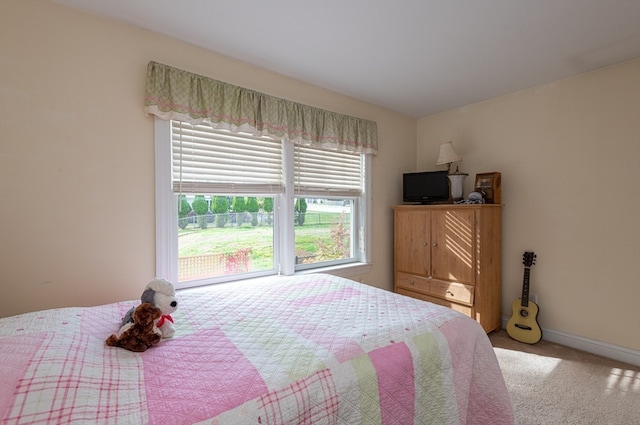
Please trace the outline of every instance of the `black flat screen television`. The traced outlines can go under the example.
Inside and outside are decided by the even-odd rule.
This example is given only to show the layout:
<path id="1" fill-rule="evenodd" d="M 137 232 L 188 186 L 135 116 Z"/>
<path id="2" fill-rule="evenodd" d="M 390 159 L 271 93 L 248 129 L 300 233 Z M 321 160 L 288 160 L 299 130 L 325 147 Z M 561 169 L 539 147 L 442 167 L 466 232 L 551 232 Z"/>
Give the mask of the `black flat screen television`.
<path id="1" fill-rule="evenodd" d="M 447 171 L 432 171 L 428 172 L 403 173 L 403 202 L 408 203 L 418 203 L 422 204 L 443 203 L 447 202 L 449 198 L 449 183 Z"/>

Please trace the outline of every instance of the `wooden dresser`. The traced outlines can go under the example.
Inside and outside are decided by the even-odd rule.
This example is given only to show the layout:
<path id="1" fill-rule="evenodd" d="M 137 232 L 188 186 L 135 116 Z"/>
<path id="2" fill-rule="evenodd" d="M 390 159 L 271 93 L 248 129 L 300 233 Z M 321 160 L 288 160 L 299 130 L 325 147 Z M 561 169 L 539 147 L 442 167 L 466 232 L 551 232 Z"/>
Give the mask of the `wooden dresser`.
<path id="1" fill-rule="evenodd" d="M 404 205 L 394 206 L 394 289 L 398 293 L 449 307 L 461 312 L 478 321 L 487 333 L 501 328 L 501 218 L 502 206 L 491 204 L 446 204 L 442 205 Z"/>

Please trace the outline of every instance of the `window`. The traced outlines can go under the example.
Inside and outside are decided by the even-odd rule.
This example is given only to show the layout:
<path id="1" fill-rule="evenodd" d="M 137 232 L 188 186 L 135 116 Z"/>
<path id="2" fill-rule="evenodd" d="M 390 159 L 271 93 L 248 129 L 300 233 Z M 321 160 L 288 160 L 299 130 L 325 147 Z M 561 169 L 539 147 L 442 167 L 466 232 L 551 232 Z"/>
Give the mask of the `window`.
<path id="1" fill-rule="evenodd" d="M 366 155 L 316 149 L 270 138 L 213 129 L 209 124 L 193 125 L 179 121 L 163 121 L 156 118 L 156 273 L 173 281 L 178 288 L 278 273 L 286 274 L 322 270 L 346 276 L 365 273 L 368 268 L 370 185 L 370 157 Z"/>

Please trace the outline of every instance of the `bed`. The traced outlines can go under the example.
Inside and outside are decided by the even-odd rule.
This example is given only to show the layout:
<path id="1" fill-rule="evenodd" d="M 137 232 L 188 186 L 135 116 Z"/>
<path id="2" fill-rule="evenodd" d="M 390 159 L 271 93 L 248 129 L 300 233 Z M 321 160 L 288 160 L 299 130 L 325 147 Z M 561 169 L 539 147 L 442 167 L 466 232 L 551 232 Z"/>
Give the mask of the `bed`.
<path id="1" fill-rule="evenodd" d="M 497 360 L 486 334 L 476 322 L 453 310 L 324 273 L 285 277 L 273 277 L 178 291 L 179 308 L 173 315 L 177 334 L 140 354 L 105 345 L 105 338 L 117 331 L 122 316 L 140 301 L 129 301 L 93 307 L 52 309 L 0 319 L 0 420 L 4 424 L 270 424 L 512 424 L 514 420 L 511 404 Z"/>

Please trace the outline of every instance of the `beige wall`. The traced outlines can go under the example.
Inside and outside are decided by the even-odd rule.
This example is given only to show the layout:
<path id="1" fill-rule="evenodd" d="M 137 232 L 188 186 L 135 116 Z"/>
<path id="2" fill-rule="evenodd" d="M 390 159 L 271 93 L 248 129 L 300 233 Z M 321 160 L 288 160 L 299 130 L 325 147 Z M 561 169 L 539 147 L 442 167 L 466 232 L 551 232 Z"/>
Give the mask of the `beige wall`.
<path id="1" fill-rule="evenodd" d="M 377 121 L 379 134 L 379 153 L 373 160 L 374 247 L 372 272 L 359 280 L 387 289 L 392 289 L 392 246 L 391 205 L 400 201 L 401 173 L 415 167 L 416 131 L 415 120 L 161 36 L 45 1 L 2 0 L 0 8 L 0 316 L 53 307 L 97 304 L 138 298 L 145 283 L 155 275 L 153 119 L 143 114 L 144 79 L 149 59 L 298 102 Z"/>
<path id="2" fill-rule="evenodd" d="M 501 171 L 503 178 L 503 315 L 511 315 L 511 302 L 521 294 L 523 274 L 522 255 L 524 251 L 535 251 L 539 259 L 531 271 L 531 294 L 537 294 L 540 308 L 539 322 L 541 327 L 634 349 L 640 348 L 640 211 L 640 59 L 419 119 L 418 124 L 418 169 L 432 169 L 440 143 L 453 140 L 456 151 L 465 159 L 460 164 L 461 171 L 468 173 L 465 194 L 472 190 L 475 173 Z"/>

